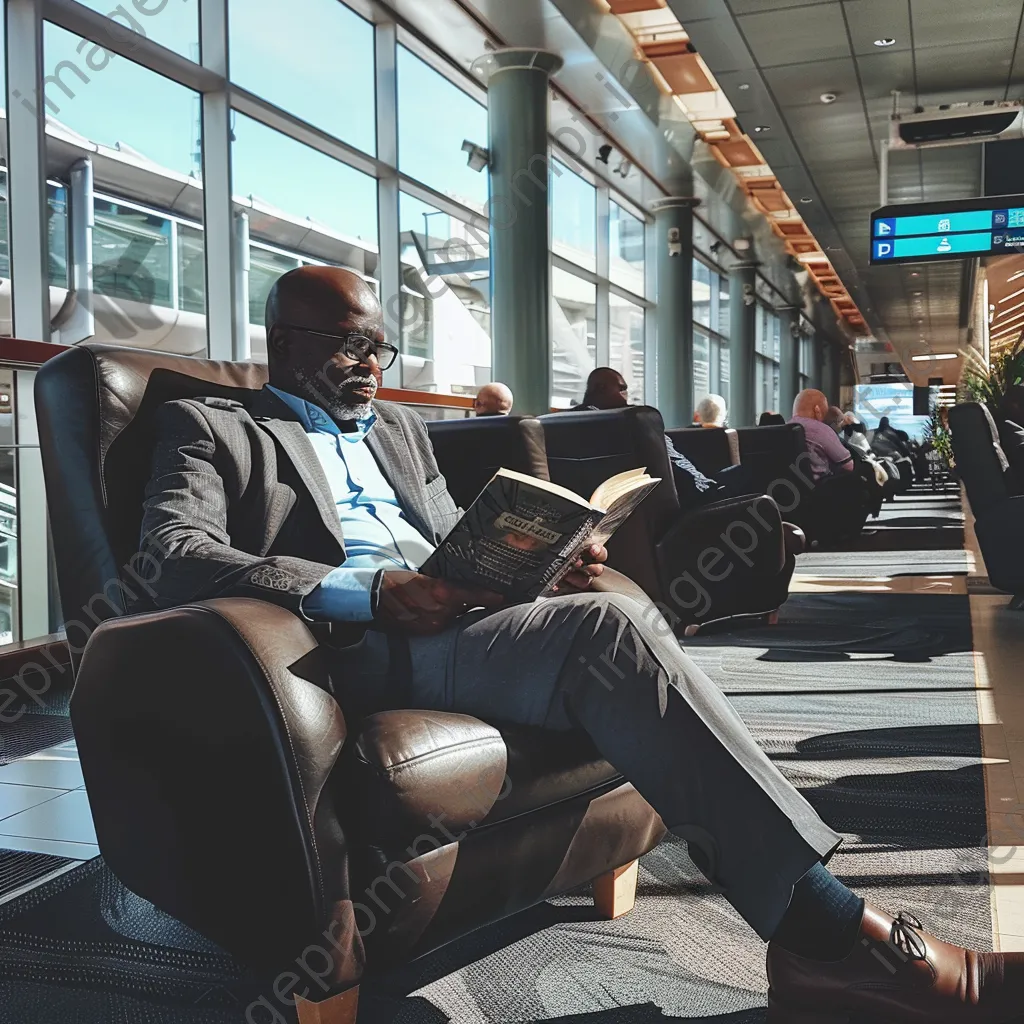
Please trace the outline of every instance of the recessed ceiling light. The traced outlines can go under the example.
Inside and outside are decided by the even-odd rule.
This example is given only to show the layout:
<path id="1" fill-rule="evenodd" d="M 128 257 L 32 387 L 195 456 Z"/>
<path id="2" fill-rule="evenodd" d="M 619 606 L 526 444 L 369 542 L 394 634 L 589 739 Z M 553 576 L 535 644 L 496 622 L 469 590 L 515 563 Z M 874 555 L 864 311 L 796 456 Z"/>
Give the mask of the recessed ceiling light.
<path id="1" fill-rule="evenodd" d="M 920 362 L 936 360 L 946 360 L 958 358 L 958 353 L 931 353 L 933 354 L 921 355 L 915 355 L 911 357 L 913 361 L 918 361 Z"/>
<path id="2" fill-rule="evenodd" d="M 740 83 L 737 88 L 741 91 L 746 91 L 750 89 L 749 83 Z"/>
<path id="3" fill-rule="evenodd" d="M 874 45 L 883 48 L 895 45 L 897 39 L 889 37 L 885 37 L 874 40 Z"/>
<path id="4" fill-rule="evenodd" d="M 800 202 L 804 204 L 808 204 L 814 201 L 811 197 L 801 197 Z"/>
<path id="5" fill-rule="evenodd" d="M 766 132 L 771 130 L 770 126 L 756 126 L 754 129 L 755 133 L 761 133 Z"/>

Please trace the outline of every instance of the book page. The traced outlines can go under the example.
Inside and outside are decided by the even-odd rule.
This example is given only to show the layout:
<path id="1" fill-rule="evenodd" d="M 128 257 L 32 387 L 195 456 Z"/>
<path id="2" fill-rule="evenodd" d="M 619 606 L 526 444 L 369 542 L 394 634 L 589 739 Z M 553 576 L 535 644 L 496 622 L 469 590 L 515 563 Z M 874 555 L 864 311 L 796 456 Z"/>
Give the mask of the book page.
<path id="1" fill-rule="evenodd" d="M 617 474 L 609 478 L 598 486 L 591 497 L 590 502 L 594 507 L 602 511 L 608 511 L 619 495 L 632 489 L 636 481 L 642 478 L 648 478 L 645 468 L 639 468 Z"/>
<path id="2" fill-rule="evenodd" d="M 635 510 L 640 504 L 655 488 L 661 482 L 660 478 L 652 478 L 644 474 L 642 478 L 635 478 L 629 487 L 614 500 L 601 521 L 596 526 L 588 543 L 605 544 L 619 527 Z"/>

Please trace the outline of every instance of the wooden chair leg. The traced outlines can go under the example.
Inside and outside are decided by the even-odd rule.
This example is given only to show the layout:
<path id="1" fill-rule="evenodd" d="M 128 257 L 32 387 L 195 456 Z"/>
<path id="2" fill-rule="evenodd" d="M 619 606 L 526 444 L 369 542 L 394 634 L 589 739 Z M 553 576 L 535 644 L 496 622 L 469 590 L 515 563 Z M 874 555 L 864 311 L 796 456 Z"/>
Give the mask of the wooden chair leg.
<path id="1" fill-rule="evenodd" d="M 593 880 L 593 890 L 595 907 L 602 918 L 609 920 L 617 919 L 632 910 L 635 904 L 639 862 L 635 860 L 629 863 L 604 874 Z"/>
<path id="2" fill-rule="evenodd" d="M 357 1016 L 358 998 L 358 986 L 357 986 L 316 1003 L 308 1001 L 300 996 L 296 996 L 296 1005 L 299 1024 L 355 1024 Z"/>

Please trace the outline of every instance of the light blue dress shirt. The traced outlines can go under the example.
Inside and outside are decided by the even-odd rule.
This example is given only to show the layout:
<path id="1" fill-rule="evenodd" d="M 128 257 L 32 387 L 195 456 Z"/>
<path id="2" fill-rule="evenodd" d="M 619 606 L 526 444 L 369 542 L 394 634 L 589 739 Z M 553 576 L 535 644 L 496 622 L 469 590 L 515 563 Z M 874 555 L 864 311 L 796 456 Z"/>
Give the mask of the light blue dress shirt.
<path id="1" fill-rule="evenodd" d="M 343 433 L 331 417 L 315 404 L 267 385 L 269 389 L 292 409 L 305 429 L 332 492 L 345 540 L 346 562 L 327 575 L 302 601 L 302 613 L 312 620 L 365 622 L 373 619 L 373 594 L 376 576 L 383 569 L 417 569 L 435 549 L 405 516 L 393 491 L 364 440 L 377 419 L 372 411 L 358 422 L 355 432 Z"/>

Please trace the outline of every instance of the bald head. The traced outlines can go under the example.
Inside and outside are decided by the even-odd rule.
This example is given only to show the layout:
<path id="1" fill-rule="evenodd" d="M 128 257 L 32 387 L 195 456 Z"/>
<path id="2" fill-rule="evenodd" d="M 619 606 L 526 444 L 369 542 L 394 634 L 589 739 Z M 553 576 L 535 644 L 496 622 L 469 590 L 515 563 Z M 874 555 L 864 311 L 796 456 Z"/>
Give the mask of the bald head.
<path id="1" fill-rule="evenodd" d="M 628 406 L 628 386 L 622 374 L 611 367 L 597 367 L 588 377 L 585 395 L 582 404 L 593 406 L 601 410 L 621 408 Z"/>
<path id="2" fill-rule="evenodd" d="M 266 301 L 266 320 L 269 376 L 271 385 L 314 402 L 337 419 L 359 418 L 381 382 L 381 361 L 390 362 L 393 352 L 385 343 L 381 307 L 371 287 L 358 275 L 342 268 L 306 266 L 289 272 L 275 282 Z"/>
<path id="3" fill-rule="evenodd" d="M 796 396 L 793 408 L 793 415 L 823 421 L 829 408 L 828 398 L 818 389 L 805 389 Z"/>
<path id="4" fill-rule="evenodd" d="M 493 382 L 483 386 L 478 392 L 474 401 L 474 408 L 477 416 L 485 416 L 506 415 L 510 413 L 513 405 L 513 394 L 507 386 L 499 382 Z"/>

